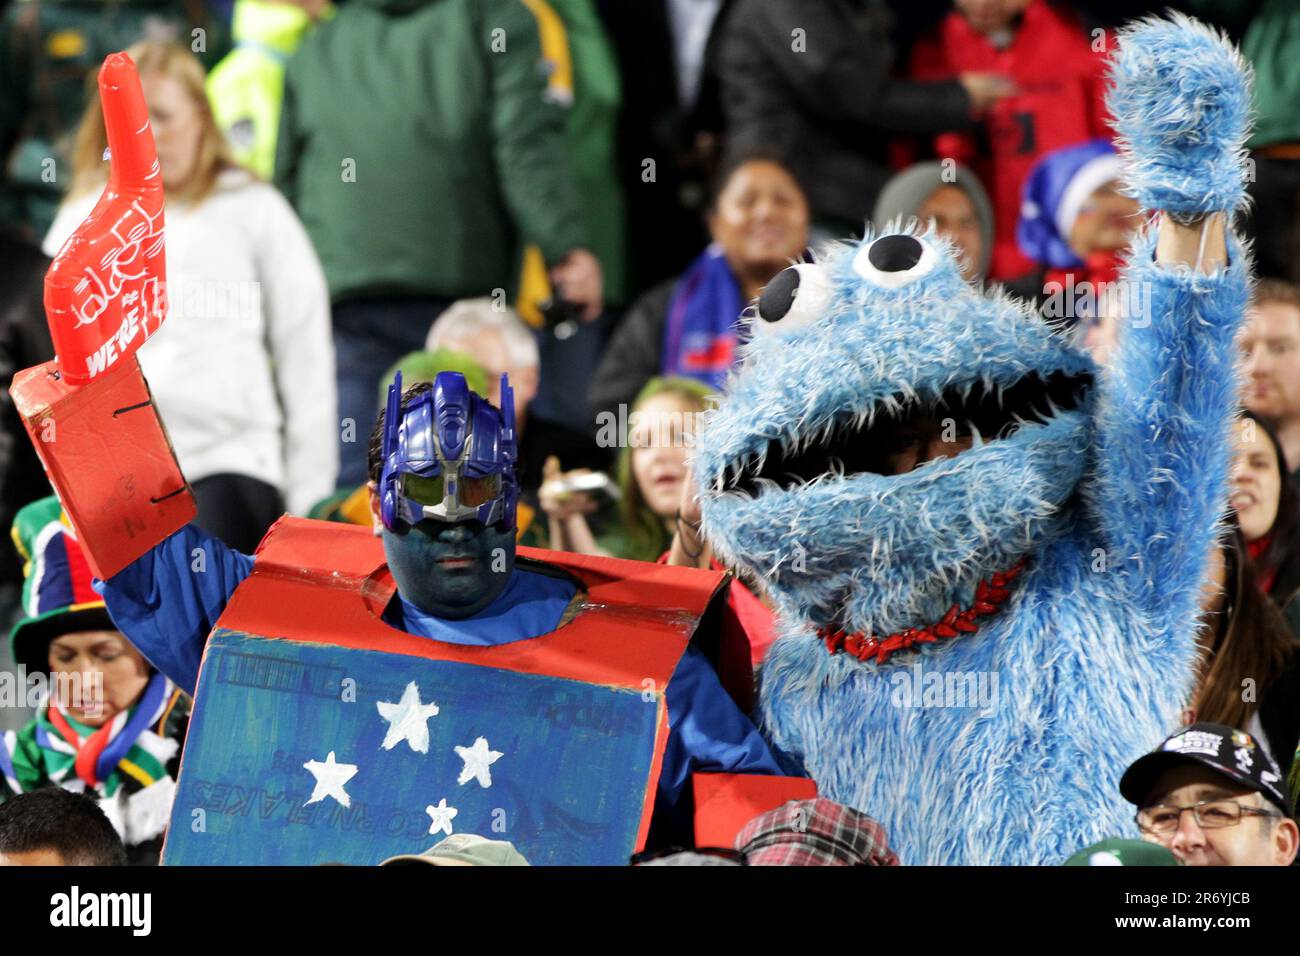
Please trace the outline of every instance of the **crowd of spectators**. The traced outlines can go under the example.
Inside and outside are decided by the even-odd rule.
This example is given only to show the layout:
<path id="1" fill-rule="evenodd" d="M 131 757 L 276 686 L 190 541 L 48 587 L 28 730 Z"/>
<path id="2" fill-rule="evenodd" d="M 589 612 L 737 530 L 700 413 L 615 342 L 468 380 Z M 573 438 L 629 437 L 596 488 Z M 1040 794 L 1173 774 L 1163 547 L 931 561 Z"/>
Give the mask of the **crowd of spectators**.
<path id="1" fill-rule="evenodd" d="M 107 181 L 106 138 L 93 76 L 106 53 L 128 49 L 140 72 L 164 179 L 170 318 L 138 355 L 207 532 L 248 553 L 283 511 L 369 525 L 367 441 L 395 368 L 411 383 L 458 370 L 495 405 L 508 374 L 520 436 L 519 542 L 562 550 L 720 569 L 700 533 L 689 469 L 695 417 L 724 389 L 746 332 L 738 317 L 775 275 L 822 244 L 917 219 L 949 240 L 970 283 L 1003 285 L 1105 363 L 1129 305 L 1115 283 L 1137 222 L 1104 108 L 1105 70 L 1117 26 L 1167 4 L 978 0 L 317 0 L 0 0 L 0 378 L 54 357 L 42 307 L 42 276 Z M 1174 4 L 1230 31 L 1256 71 L 1251 210 L 1241 224 L 1253 240 L 1258 282 L 1241 341 L 1243 372 L 1228 536 L 1216 549 L 1202 607 L 1200 676 L 1184 717 L 1192 732 L 1247 738 L 1300 779 L 1300 517 L 1300 6 L 1279 0 Z M 74 784 L 108 802 L 120 780 L 85 781 L 65 754 L 42 754 L 39 739 L 94 730 L 112 717 L 47 708 L 61 723 L 10 708 L 0 723 L 20 740 L 0 746 L 0 795 L 33 790 L 0 806 L 0 857 L 108 863 L 156 856 L 153 825 L 108 817 L 126 848 L 107 840 L 90 803 L 43 793 L 40 782 Z M 1297 842 L 1285 791 L 1194 759 L 1125 778 L 1143 832 L 1182 863 L 1291 862 Z M 107 621 L 50 596 L 60 628 L 18 628 L 8 666 L 102 669 L 123 695 L 118 711 L 150 709 L 151 741 L 134 744 L 163 778 L 183 740 L 185 704 Z M 759 816 L 715 862 L 896 864 L 884 833 L 855 811 L 820 800 Z M 0 520 L 6 527 L 51 493 L 7 395 L 0 438 Z M 48 541 L 23 539 L 31 511 L 0 565 L 0 615 L 7 627 L 36 613 L 22 569 Z M 760 581 L 735 582 L 731 603 L 748 625 L 750 664 L 759 668 L 773 628 Z M 431 849 L 420 862 L 516 863 L 517 852 L 471 844 Z M 805 846 L 809 820 L 838 848 L 831 861 Z M 1120 845 L 1090 849 L 1079 861 L 1134 854 Z M 59 834 L 59 821 L 90 818 L 74 838 Z"/>

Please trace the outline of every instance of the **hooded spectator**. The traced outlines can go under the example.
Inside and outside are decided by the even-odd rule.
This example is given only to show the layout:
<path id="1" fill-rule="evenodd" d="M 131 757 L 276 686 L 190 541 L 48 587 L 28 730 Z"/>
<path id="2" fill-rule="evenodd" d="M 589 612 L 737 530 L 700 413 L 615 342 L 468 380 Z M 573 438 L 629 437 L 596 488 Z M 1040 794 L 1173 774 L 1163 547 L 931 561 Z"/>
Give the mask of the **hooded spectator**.
<path id="1" fill-rule="evenodd" d="M 945 162 L 933 161 L 914 164 L 889 180 L 881 191 L 871 219 L 878 230 L 893 221 L 905 222 L 914 218 L 925 224 L 933 223 L 937 233 L 955 245 L 964 275 L 968 281 L 979 284 L 987 277 L 993 251 L 994 231 L 993 211 L 988 195 L 974 173 L 967 167 Z"/>
<path id="2" fill-rule="evenodd" d="M 354 0 L 308 34 L 287 66 L 274 178 L 297 211 L 319 255 L 328 282 L 337 355 L 339 414 L 356 434 L 337 433 L 340 486 L 352 487 L 366 480 L 365 428 L 376 418 L 375 394 L 383 372 L 404 354 L 421 347 L 431 322 L 453 301 L 509 289 L 518 276 L 522 245 L 538 247 L 557 297 L 578 306 L 585 321 L 595 320 L 603 309 L 602 275 L 580 202 L 566 132 L 566 110 L 546 73 L 538 11 L 518 0 L 481 0 L 473 3 L 432 0 Z M 364 64 L 365 69 L 340 69 L 338 64 Z"/>
<path id="3" fill-rule="evenodd" d="M 1076 320 L 1094 314 L 1103 289 L 1118 282 L 1120 263 L 1140 223 L 1137 202 L 1120 191 L 1123 164 L 1108 140 L 1098 139 L 1049 153 L 1034 166 L 1025 183 L 1016 236 L 1020 249 L 1041 268 L 1022 281 L 1006 283 L 1009 289 L 1028 298 L 1040 300 L 1045 318 Z"/>

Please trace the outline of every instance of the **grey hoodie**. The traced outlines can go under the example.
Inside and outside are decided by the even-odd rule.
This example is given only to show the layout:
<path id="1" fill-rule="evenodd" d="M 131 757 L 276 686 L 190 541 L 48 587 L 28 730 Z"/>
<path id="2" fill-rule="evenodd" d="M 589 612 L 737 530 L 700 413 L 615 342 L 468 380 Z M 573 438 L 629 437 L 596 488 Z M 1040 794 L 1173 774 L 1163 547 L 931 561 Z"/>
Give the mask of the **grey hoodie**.
<path id="1" fill-rule="evenodd" d="M 982 248 L 978 269 L 979 279 L 986 277 L 992 253 L 994 230 L 994 217 L 990 200 L 978 177 L 967 167 L 957 164 L 945 179 L 945 166 L 938 161 L 927 161 L 914 164 L 889 179 L 879 194 L 872 216 L 872 223 L 878 230 L 896 218 L 904 222 L 915 216 L 922 202 L 941 185 L 956 185 L 966 193 L 974 206 L 980 225 Z"/>

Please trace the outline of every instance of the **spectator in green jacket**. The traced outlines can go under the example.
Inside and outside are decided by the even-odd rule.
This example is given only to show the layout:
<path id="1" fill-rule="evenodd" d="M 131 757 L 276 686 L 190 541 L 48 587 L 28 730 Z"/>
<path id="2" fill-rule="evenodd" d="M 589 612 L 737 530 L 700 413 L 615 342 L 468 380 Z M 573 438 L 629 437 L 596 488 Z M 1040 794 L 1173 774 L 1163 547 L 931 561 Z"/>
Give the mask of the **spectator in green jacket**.
<path id="1" fill-rule="evenodd" d="M 547 98 L 565 107 L 566 140 L 579 193 L 578 199 L 584 223 L 591 238 L 591 248 L 602 266 L 604 302 L 615 309 L 623 304 L 625 292 L 624 201 L 616 173 L 616 127 L 621 98 L 621 81 L 612 48 L 590 0 L 524 0 L 537 22 L 547 81 Z M 523 290 L 531 277 L 524 275 L 516 310 L 529 325 L 539 326 L 541 317 L 536 308 L 550 290 L 539 290 L 541 297 L 530 302 Z M 525 270 L 533 266 L 533 259 L 525 259 Z"/>
<path id="2" fill-rule="evenodd" d="M 1193 13 L 1216 22 L 1240 35 L 1240 49 L 1254 69 L 1255 132 L 1248 144 L 1255 166 L 1251 190 L 1253 201 L 1250 214 L 1257 274 L 1300 282 L 1300 234 L 1295 227 L 1296 210 L 1300 208 L 1300 69 L 1300 5 L 1293 0 L 1191 0 L 1188 6 Z"/>
<path id="3" fill-rule="evenodd" d="M 215 120 L 225 136 L 237 161 L 266 180 L 272 177 L 283 93 L 285 66 L 307 32 L 316 22 L 333 17 L 334 11 L 328 0 L 236 0 L 231 28 L 235 47 L 208 75 L 208 92 Z"/>
<path id="4" fill-rule="evenodd" d="M 70 145 L 85 107 L 88 86 L 106 55 L 145 39 L 182 42 L 209 66 L 223 55 L 226 29 L 206 2 L 202 0 L 30 0 L 12 5 L 0 19 L 0 167 L 6 171 L 0 186 L 0 221 L 16 224 L 25 240 L 37 246 L 48 230 L 71 178 Z"/>
<path id="5" fill-rule="evenodd" d="M 308 33 L 287 69 L 274 177 L 296 209 L 316 247 L 330 287 L 338 365 L 342 487 L 364 482 L 366 425 L 376 417 L 375 393 L 381 373 L 403 354 L 419 348 L 433 318 L 452 301 L 511 287 L 523 243 L 538 245 L 559 296 L 581 307 L 584 320 L 596 319 L 602 307 L 602 271 L 584 223 L 566 147 L 564 107 L 548 99 L 537 21 L 521 0 L 351 0 L 333 20 Z"/>
<path id="6" fill-rule="evenodd" d="M 565 107 L 566 144 L 578 189 L 578 201 L 592 251 L 602 266 L 604 302 L 613 311 L 623 304 L 626 291 L 625 216 L 624 197 L 617 177 L 615 136 L 621 97 L 621 80 L 611 47 L 590 0 L 524 0 L 537 23 L 549 99 Z M 607 311 L 605 321 L 557 330 L 557 334 L 538 334 L 542 378 L 534 404 L 541 416 L 575 430 L 589 430 L 585 397 L 590 369 L 598 362 L 612 314 Z M 515 310 L 535 330 L 543 327 L 542 305 L 553 296 L 543 257 L 536 244 L 525 250 Z"/>

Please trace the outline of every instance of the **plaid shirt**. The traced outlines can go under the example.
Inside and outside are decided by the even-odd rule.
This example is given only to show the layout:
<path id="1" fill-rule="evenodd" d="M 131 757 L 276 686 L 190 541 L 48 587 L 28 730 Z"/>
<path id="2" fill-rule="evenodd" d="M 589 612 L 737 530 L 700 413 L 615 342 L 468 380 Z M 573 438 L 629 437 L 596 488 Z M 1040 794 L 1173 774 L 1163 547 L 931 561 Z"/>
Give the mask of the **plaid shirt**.
<path id="1" fill-rule="evenodd" d="M 770 866 L 899 866 L 899 858 L 889 849 L 886 834 L 876 821 L 850 808 L 820 797 L 815 799 L 791 801 L 752 820 L 737 835 L 735 847 L 744 853 L 749 865 Z"/>

